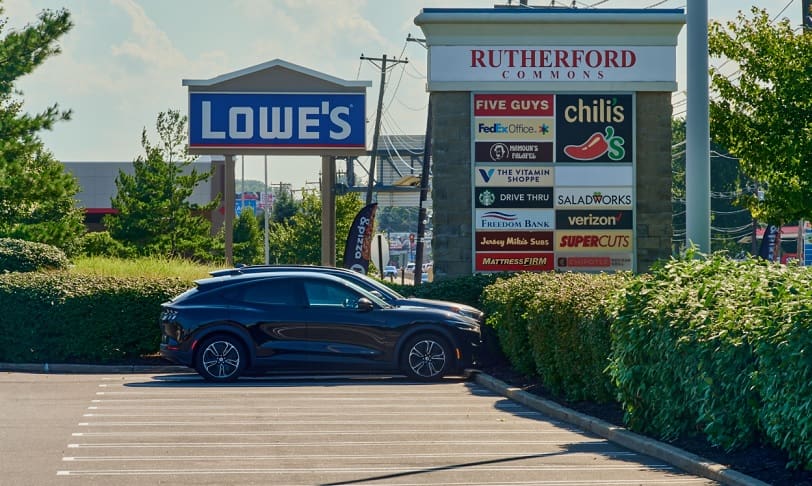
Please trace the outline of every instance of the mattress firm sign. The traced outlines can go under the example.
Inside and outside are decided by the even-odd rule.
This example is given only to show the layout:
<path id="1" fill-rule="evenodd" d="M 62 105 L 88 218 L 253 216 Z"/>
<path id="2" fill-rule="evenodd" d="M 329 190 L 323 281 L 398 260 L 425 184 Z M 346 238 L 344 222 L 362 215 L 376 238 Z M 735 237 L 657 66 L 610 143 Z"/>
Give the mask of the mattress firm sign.
<path id="1" fill-rule="evenodd" d="M 205 147 L 290 148 L 294 149 L 329 148 L 365 148 L 365 93 L 353 93 L 237 93 L 191 92 L 189 96 L 189 132 L 190 148 Z"/>
<path id="2" fill-rule="evenodd" d="M 634 263 L 634 98 L 632 94 L 472 93 L 472 156 L 474 243 L 474 272 L 566 270 L 586 272 L 632 270 Z"/>
<path id="3" fill-rule="evenodd" d="M 555 46 L 543 47 L 513 46 L 450 46 L 438 45 L 430 47 L 430 82 L 475 82 L 498 81 L 537 82 L 541 81 L 642 82 L 673 81 L 676 77 L 676 50 L 671 46 Z"/>

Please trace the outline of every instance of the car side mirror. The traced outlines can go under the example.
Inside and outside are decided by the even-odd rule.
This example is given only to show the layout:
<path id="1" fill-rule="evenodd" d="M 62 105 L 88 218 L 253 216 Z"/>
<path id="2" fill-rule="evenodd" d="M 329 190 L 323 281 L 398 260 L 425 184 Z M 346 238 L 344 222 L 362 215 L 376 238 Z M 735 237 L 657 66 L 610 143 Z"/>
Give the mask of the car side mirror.
<path id="1" fill-rule="evenodd" d="M 357 302 L 357 310 L 360 312 L 366 312 L 374 310 L 374 305 L 372 301 L 364 297 L 360 297 Z"/>

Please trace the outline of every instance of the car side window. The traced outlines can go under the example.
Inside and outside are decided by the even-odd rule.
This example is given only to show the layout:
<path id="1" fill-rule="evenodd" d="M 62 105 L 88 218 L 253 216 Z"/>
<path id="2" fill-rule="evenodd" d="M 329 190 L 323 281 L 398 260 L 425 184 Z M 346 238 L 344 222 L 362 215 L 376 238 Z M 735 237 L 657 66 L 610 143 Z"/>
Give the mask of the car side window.
<path id="1" fill-rule="evenodd" d="M 333 282 L 313 280 L 304 280 L 304 289 L 308 302 L 311 307 L 330 307 L 353 308 L 357 308 L 357 302 L 360 296 L 350 289 Z"/>
<path id="2" fill-rule="evenodd" d="M 286 306 L 302 306 L 302 301 L 300 297 L 298 285 L 291 285 L 291 281 L 284 281 L 280 279 L 270 279 L 241 286 L 227 297 L 233 300 L 238 300 L 246 303 L 267 305 Z"/>

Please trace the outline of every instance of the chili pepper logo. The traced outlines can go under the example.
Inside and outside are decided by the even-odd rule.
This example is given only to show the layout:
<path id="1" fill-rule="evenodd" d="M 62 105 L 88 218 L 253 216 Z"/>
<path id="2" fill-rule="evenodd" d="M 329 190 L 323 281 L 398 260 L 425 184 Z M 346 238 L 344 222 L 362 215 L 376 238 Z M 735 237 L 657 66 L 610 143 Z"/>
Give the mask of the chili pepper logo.
<path id="1" fill-rule="evenodd" d="M 613 126 L 607 126 L 605 133 L 597 132 L 593 133 L 585 142 L 579 145 L 569 145 L 564 148 L 564 153 L 570 158 L 581 161 L 589 161 L 594 160 L 606 154 L 611 160 L 616 161 L 623 159 L 625 155 L 625 150 L 623 146 L 625 142 L 622 137 L 616 136 Z"/>

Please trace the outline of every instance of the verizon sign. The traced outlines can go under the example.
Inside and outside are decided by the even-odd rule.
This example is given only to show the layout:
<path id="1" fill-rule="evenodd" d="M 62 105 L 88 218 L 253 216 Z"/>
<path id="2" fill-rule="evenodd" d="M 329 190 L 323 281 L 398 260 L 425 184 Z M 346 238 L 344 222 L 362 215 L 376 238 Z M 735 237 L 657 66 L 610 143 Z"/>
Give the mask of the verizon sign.
<path id="1" fill-rule="evenodd" d="M 624 82 L 632 81 L 641 82 L 673 81 L 676 77 L 676 54 L 672 46 L 546 46 L 539 47 L 526 46 L 431 46 L 430 51 L 430 82 L 491 81 L 526 81 L 530 82 L 549 81 Z"/>

